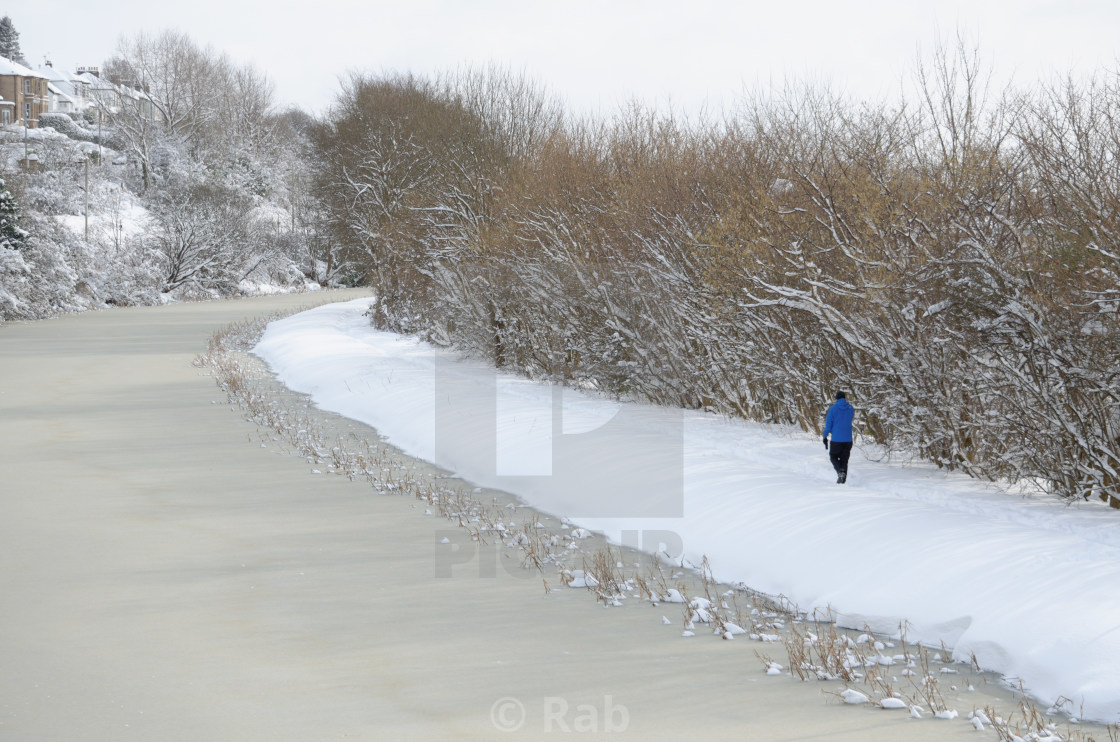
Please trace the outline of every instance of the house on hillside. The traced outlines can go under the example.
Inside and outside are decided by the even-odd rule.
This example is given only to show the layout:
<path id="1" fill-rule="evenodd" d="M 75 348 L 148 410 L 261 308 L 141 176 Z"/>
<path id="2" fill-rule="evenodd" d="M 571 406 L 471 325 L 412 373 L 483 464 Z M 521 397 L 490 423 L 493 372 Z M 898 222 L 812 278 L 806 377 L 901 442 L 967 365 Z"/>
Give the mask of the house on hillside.
<path id="1" fill-rule="evenodd" d="M 82 114 L 87 109 L 94 106 L 90 93 L 91 83 L 75 74 L 61 69 L 56 69 L 50 61 L 46 61 L 44 65 L 39 67 L 37 71 L 49 78 L 49 111 L 55 113 Z"/>
<path id="2" fill-rule="evenodd" d="M 83 81 L 89 85 L 86 93 L 101 115 L 109 120 L 125 112 L 137 119 L 142 119 L 153 122 L 163 121 L 162 115 L 147 93 L 137 84 L 126 81 L 116 83 L 101 75 L 98 67 L 79 67 L 75 76 L 79 82 Z"/>
<path id="3" fill-rule="evenodd" d="M 77 112 L 77 103 L 74 98 L 53 83 L 48 83 L 48 93 L 49 97 L 48 106 L 48 111 L 52 113 L 62 113 L 71 114 Z"/>
<path id="4" fill-rule="evenodd" d="M 49 80 L 45 75 L 6 58 L 0 57 L 0 97 L 6 102 L 11 102 L 12 106 L 0 106 L 0 124 L 18 124 L 33 128 L 37 128 L 39 114 L 49 112 Z"/>
<path id="5" fill-rule="evenodd" d="M 99 124 L 107 121 L 120 111 L 119 96 L 114 85 L 100 76 L 99 67 L 76 67 L 75 78 L 78 83 L 82 84 L 88 105 L 96 111 L 96 119 Z"/>

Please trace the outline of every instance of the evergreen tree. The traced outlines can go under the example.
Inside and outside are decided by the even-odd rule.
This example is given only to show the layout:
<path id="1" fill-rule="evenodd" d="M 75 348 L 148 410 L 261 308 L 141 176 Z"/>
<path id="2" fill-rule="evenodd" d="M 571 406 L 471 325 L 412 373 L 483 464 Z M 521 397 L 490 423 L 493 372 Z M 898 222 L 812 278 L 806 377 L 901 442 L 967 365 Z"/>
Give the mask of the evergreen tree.
<path id="1" fill-rule="evenodd" d="M 22 61 L 23 58 L 19 43 L 19 34 L 9 16 L 4 16 L 0 21 L 0 56 L 15 61 Z"/>
<path id="2" fill-rule="evenodd" d="M 19 208 L 14 196 L 6 188 L 3 180 L 0 180 L 0 248 L 17 249 L 23 247 L 28 233 L 19 227 Z"/>

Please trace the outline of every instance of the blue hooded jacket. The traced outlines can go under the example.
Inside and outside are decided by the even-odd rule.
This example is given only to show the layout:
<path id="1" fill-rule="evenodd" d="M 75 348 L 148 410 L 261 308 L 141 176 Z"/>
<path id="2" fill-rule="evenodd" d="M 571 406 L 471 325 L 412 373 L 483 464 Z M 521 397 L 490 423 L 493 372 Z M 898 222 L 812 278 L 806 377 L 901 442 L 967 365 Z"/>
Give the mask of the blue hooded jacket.
<path id="1" fill-rule="evenodd" d="M 826 416 L 823 435 L 826 439 L 831 433 L 832 441 L 837 442 L 852 442 L 852 424 L 855 410 L 845 398 L 840 398 L 830 408 Z"/>

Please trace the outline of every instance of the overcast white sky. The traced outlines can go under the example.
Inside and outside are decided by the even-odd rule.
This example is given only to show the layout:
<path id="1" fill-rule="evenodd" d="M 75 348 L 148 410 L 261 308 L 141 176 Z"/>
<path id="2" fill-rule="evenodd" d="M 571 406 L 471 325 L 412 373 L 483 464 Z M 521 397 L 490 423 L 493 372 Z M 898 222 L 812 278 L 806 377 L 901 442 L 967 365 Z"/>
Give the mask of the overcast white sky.
<path id="1" fill-rule="evenodd" d="M 921 49 L 929 49 L 937 38 L 960 33 L 975 42 L 996 71 L 1024 83 L 1061 72 L 1120 67 L 1120 0 L 927 0 L 797 1 L 635 0 L 341 0 L 249 2 L 245 0 L 114 0 L 110 3 L 69 0 L 19 0 L 0 9 L 13 19 L 25 57 L 36 67 L 48 54 L 57 67 L 98 64 L 112 54 L 119 36 L 173 28 L 266 72 L 274 82 L 279 100 L 319 113 L 333 100 L 340 77 L 350 71 L 408 70 L 420 73 L 494 62 L 525 73 L 565 99 L 573 110 L 611 111 L 632 97 L 693 112 L 706 102 L 713 107 L 734 102 L 744 89 L 796 81 L 826 81 L 859 99 L 895 94 Z"/>

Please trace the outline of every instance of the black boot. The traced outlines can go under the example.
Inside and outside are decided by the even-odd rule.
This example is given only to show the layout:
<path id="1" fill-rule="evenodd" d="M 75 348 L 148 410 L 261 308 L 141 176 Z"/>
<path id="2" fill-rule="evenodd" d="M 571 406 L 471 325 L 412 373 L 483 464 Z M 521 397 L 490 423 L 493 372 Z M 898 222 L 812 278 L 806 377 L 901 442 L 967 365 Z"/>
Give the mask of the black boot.
<path id="1" fill-rule="evenodd" d="M 847 472 L 842 470 L 839 475 L 837 482 L 839 484 L 844 484 L 846 481 Z"/>

